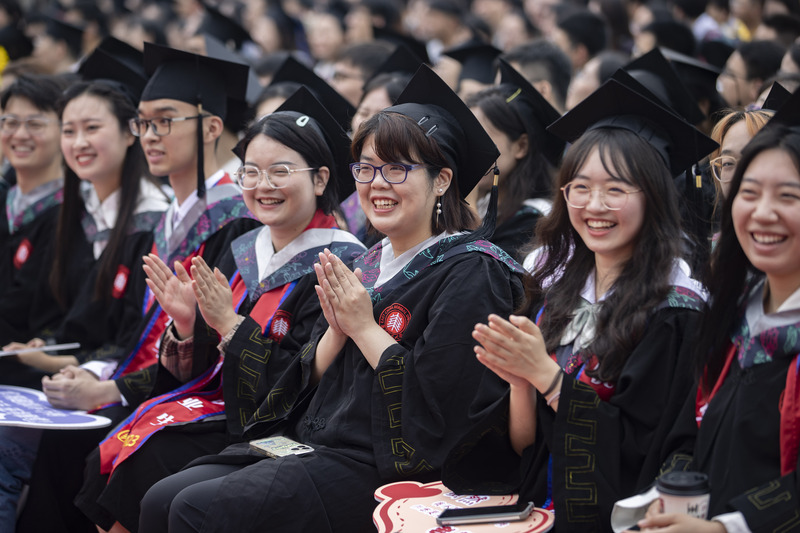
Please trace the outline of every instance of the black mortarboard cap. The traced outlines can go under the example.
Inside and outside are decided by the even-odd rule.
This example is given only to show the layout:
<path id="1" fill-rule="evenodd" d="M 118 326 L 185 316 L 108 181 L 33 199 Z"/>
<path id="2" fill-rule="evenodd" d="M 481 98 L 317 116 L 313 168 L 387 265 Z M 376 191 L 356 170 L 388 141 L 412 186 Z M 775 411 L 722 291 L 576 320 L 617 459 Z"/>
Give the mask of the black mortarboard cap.
<path id="1" fill-rule="evenodd" d="M 110 53 L 99 45 L 92 53 L 83 60 L 78 70 L 79 74 L 86 80 L 102 81 L 111 85 L 118 91 L 126 95 L 135 107 L 147 82 L 147 78 L 142 61 L 143 54 L 132 48 L 139 54 L 140 60 L 137 68 L 128 62 Z"/>
<path id="2" fill-rule="evenodd" d="M 462 66 L 461 71 L 459 76 L 459 80 L 468 79 L 475 80 L 481 83 L 488 84 L 493 84 L 495 80 L 495 74 L 494 63 L 496 58 L 501 54 L 500 50 L 490 44 L 476 39 L 467 42 L 457 47 L 445 51 L 442 53 L 460 62 Z"/>
<path id="3" fill-rule="evenodd" d="M 430 64 L 431 62 L 428 53 L 426 43 L 412 36 L 386 28 L 373 27 L 373 35 L 376 40 L 380 40 L 399 45 L 403 45 L 416 55 L 422 62 Z M 416 69 L 411 73 L 416 72 Z"/>
<path id="4" fill-rule="evenodd" d="M 77 26 L 62 21 L 53 17 L 47 16 L 44 19 L 46 23 L 45 33 L 55 40 L 65 41 L 72 52 L 77 51 L 79 55 L 82 48 L 83 29 Z"/>
<path id="5" fill-rule="evenodd" d="M 659 49 L 664 57 L 669 60 L 676 72 L 686 85 L 691 89 L 691 84 L 704 85 L 715 90 L 718 76 L 721 74 L 722 70 L 711 64 L 693 57 L 663 47 Z"/>
<path id="6" fill-rule="evenodd" d="M 703 40 L 698 45 L 699 56 L 703 58 L 711 64 L 721 69 L 724 68 L 728 58 L 735 51 L 735 47 L 727 42 L 720 40 Z"/>
<path id="7" fill-rule="evenodd" d="M 776 111 L 780 109 L 787 103 L 793 94 L 789 91 L 778 82 L 774 82 L 761 108 L 764 110 L 771 110 Z"/>
<path id="8" fill-rule="evenodd" d="M 4 48 L 10 60 L 15 60 L 29 56 L 33 49 L 33 44 L 30 38 L 26 36 L 24 32 L 14 24 L 10 24 L 0 29 L 0 47 Z"/>
<path id="9" fill-rule="evenodd" d="M 216 59 L 146 42 L 145 41 L 144 56 L 145 71 L 151 76 L 142 94 L 142 100 L 171 99 L 182 101 L 194 105 L 202 105 L 204 110 L 225 119 L 228 99 L 245 101 L 248 71 L 249 67 L 240 63 Z"/>
<path id="10" fill-rule="evenodd" d="M 309 121 L 304 127 L 319 127 L 333 155 L 335 161 L 337 177 L 335 185 L 340 202 L 355 191 L 355 180 L 352 179 L 349 167 L 351 161 L 350 148 L 350 139 L 346 132 L 320 101 L 306 88 L 302 86 L 287 99 L 273 114 L 282 112 L 295 113 L 298 119 L 304 115 L 312 118 L 314 122 Z"/>
<path id="11" fill-rule="evenodd" d="M 762 129 L 762 130 L 780 125 L 796 128 L 800 128 L 800 89 L 791 94 L 787 100 L 783 103 L 773 116 Z"/>
<path id="12" fill-rule="evenodd" d="M 573 142 L 587 131 L 601 127 L 625 129 L 634 133 L 652 145 L 661 156 L 670 170 L 672 175 L 676 176 L 688 169 L 695 163 L 718 147 L 718 144 L 678 115 L 614 79 L 610 79 L 566 114 L 548 127 L 549 131 L 568 142 Z"/>
<path id="13" fill-rule="evenodd" d="M 537 148 L 554 167 L 558 167 L 566 144 L 564 140 L 546 130 L 547 126 L 560 118 L 561 114 L 518 72 L 501 57 L 498 61 L 501 77 L 500 82 L 517 88 L 517 92 L 507 99 L 508 104 L 517 108 L 521 119 L 529 136 L 531 145 Z"/>
<path id="14" fill-rule="evenodd" d="M 384 110 L 384 112 L 395 112 L 409 117 L 416 121 L 425 132 L 436 141 L 457 178 L 461 198 L 465 198 L 474 188 L 499 156 L 499 152 L 491 139 L 472 112 L 450 87 L 427 66 L 422 65 L 401 94 L 395 105 Z"/>
<path id="15" fill-rule="evenodd" d="M 199 34 L 210 34 L 226 45 L 232 42 L 237 50 L 241 48 L 244 43 L 251 40 L 251 37 L 245 28 L 237 21 L 223 14 L 217 9 L 205 3 L 205 13 L 201 24 L 196 33 Z"/>
<path id="16" fill-rule="evenodd" d="M 434 10 L 457 17 L 463 17 L 467 11 L 467 7 L 465 2 L 460 0 L 427 0 L 428 7 L 433 10 Z"/>
<path id="17" fill-rule="evenodd" d="M 638 70 L 649 73 L 659 80 L 666 91 L 668 101 L 661 101 L 666 105 L 674 110 L 692 124 L 698 124 L 706 118 L 699 108 L 695 99 L 683 83 L 675 70 L 658 48 L 654 49 L 628 63 L 623 69 L 658 96 L 659 90 L 648 81 L 647 77 L 637 78 L 635 74 Z"/>
<path id="18" fill-rule="evenodd" d="M 398 44 L 389 56 L 375 71 L 370 79 L 365 82 L 365 86 L 373 79 L 381 74 L 392 73 L 402 73 L 412 75 L 418 70 L 419 66 L 423 63 L 422 59 L 417 56 L 403 44 Z"/>
<path id="19" fill-rule="evenodd" d="M 289 55 L 272 77 L 270 85 L 280 82 L 293 82 L 298 83 L 308 88 L 315 97 L 320 101 L 336 120 L 345 130 L 349 129 L 353 117 L 355 113 L 355 108 L 331 86 L 307 67 Z"/>
<path id="20" fill-rule="evenodd" d="M 145 71 L 151 76 L 141 96 L 141 101 L 148 101 L 160 99 L 172 99 L 196 105 L 204 111 L 219 116 L 222 120 L 226 119 L 229 100 L 234 107 L 245 100 L 247 80 L 249 67 L 239 63 L 216 59 L 145 42 L 144 53 L 144 61 Z M 202 137 L 202 120 L 197 120 L 198 179 L 197 192 L 199 197 L 203 197 L 205 193 L 204 159 Z"/>

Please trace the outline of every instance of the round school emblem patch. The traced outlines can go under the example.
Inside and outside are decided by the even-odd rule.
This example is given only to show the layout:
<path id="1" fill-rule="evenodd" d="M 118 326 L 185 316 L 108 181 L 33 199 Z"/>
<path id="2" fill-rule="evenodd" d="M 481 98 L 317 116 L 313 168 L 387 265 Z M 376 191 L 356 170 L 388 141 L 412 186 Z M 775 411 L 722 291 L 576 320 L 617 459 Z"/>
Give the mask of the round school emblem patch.
<path id="1" fill-rule="evenodd" d="M 397 341 L 400 340 L 411 318 L 411 313 L 402 305 L 398 303 L 393 303 L 382 312 L 378 320 L 379 325 Z"/>
<path id="2" fill-rule="evenodd" d="M 278 342 L 280 342 L 289 331 L 290 325 L 291 314 L 284 310 L 278 310 L 275 314 L 270 325 L 269 337 Z"/>
<path id="3" fill-rule="evenodd" d="M 19 270 L 25 263 L 28 259 L 32 251 L 32 245 L 30 241 L 26 238 L 22 240 L 15 253 L 13 261 L 14 267 Z"/>

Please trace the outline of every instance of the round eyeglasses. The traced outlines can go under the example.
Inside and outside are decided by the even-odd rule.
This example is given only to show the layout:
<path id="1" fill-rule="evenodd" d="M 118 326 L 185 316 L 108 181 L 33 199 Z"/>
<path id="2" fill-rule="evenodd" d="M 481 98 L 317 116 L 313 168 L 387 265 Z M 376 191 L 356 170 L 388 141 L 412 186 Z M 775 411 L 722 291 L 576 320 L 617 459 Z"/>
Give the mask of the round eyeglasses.
<path id="1" fill-rule="evenodd" d="M 590 187 L 586 184 L 569 182 L 566 186 L 561 188 L 561 190 L 568 205 L 574 208 L 579 209 L 585 208 L 590 202 L 594 191 L 597 190 L 602 204 L 606 209 L 614 211 L 622 209 L 626 204 L 629 195 L 640 192 L 640 189 L 627 191 L 619 187 L 612 186 L 606 187 Z"/>
<path id="2" fill-rule="evenodd" d="M 283 164 L 274 164 L 263 170 L 253 165 L 245 165 L 239 168 L 235 173 L 236 179 L 238 183 L 243 190 L 253 190 L 257 188 L 262 181 L 262 177 L 266 179 L 268 185 L 274 189 L 278 189 L 286 187 L 290 182 L 292 173 L 307 171 L 315 171 L 319 169 L 313 168 L 292 169 Z"/>
<path id="3" fill-rule="evenodd" d="M 729 155 L 725 155 L 713 159 L 709 162 L 710 164 L 713 176 L 721 183 L 727 183 L 731 181 L 739 159 Z"/>
<path id="4" fill-rule="evenodd" d="M 362 162 L 350 163 L 351 171 L 355 180 L 360 183 L 371 183 L 374 179 L 379 170 L 385 182 L 393 184 L 402 184 L 407 178 L 408 172 L 426 165 L 419 164 L 389 163 L 378 166 Z"/>
<path id="5" fill-rule="evenodd" d="M 43 134 L 46 128 L 53 120 L 40 117 L 33 117 L 22 119 L 14 115 L 2 115 L 0 118 L 0 132 L 5 135 L 13 135 L 23 123 L 27 133 L 33 136 L 39 136 Z"/>
<path id="6" fill-rule="evenodd" d="M 198 115 L 182 117 L 160 117 L 152 119 L 145 119 L 138 117 L 129 119 L 129 127 L 132 134 L 137 137 L 145 136 L 148 128 L 152 128 L 154 135 L 161 137 L 171 134 L 171 123 L 197 119 L 209 116 L 205 114 L 198 114 Z"/>

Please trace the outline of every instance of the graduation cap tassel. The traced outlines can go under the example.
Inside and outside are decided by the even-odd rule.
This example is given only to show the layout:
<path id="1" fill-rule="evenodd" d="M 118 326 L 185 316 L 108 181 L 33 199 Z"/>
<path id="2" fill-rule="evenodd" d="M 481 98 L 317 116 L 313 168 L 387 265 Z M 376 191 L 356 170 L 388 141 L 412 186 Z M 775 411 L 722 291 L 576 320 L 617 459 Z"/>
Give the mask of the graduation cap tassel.
<path id="1" fill-rule="evenodd" d="M 205 194 L 204 156 L 203 129 L 203 109 L 202 104 L 198 104 L 198 113 L 199 117 L 197 120 L 197 151 L 198 155 L 197 168 L 197 177 L 198 181 L 197 186 L 197 194 L 198 198 L 203 198 Z"/>
<path id="2" fill-rule="evenodd" d="M 480 227 L 476 230 L 474 235 L 475 239 L 491 239 L 496 228 L 498 205 L 498 184 L 500 171 L 496 164 L 493 169 L 493 183 L 490 194 L 487 210 Z"/>

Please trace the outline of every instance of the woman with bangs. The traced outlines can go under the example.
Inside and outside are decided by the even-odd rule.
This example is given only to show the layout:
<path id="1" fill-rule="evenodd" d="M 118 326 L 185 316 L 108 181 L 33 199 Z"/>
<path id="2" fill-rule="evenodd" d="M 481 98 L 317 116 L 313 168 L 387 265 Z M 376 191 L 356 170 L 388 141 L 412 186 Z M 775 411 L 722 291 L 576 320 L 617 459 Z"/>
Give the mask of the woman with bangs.
<path id="1" fill-rule="evenodd" d="M 373 528 L 374 490 L 386 483 L 402 479 L 437 480 L 445 457 L 460 438 L 488 412 L 495 408 L 507 386 L 472 357 L 471 324 L 491 313 L 507 315 L 522 296 L 519 267 L 501 250 L 469 231 L 476 222 L 463 199 L 497 158 L 497 151 L 468 108 L 429 68 L 419 70 L 396 104 L 365 121 L 353 139 L 351 169 L 362 205 L 373 228 L 387 236 L 354 262 L 354 272 L 330 252 L 320 254 L 316 289 L 324 314 L 310 339 L 289 364 L 277 369 L 269 396 L 254 415 L 253 436 L 283 435 L 303 444 L 307 453 L 270 458 L 249 450 L 247 444 L 233 446 L 155 485 L 145 497 L 141 512 L 151 531 L 231 531 L 312 532 L 366 531 Z M 258 347 L 240 327 L 227 347 L 227 356 L 246 350 L 258 354 L 269 348 L 272 357 L 285 362 L 284 354 L 272 345 Z"/>
<path id="2" fill-rule="evenodd" d="M 567 151 L 556 183 L 560 191 L 550 214 L 537 228 L 538 249 L 527 293 L 530 306 L 525 315 L 512 315 L 508 321 L 494 315 L 474 328 L 477 358 L 510 383 L 510 417 L 505 424 L 499 417 L 478 431 L 448 461 L 443 482 L 454 491 L 520 492 L 520 497 L 554 509 L 557 531 L 610 531 L 609 517 L 614 502 L 653 482 L 669 449 L 663 444 L 692 385 L 689 352 L 695 324 L 704 305 L 705 289 L 688 275 L 688 266 L 681 256 L 681 231 L 677 197 L 671 181 L 672 172 L 689 164 L 685 143 L 705 139 L 698 152 L 714 145 L 688 123 L 612 80 L 548 129 L 573 145 Z"/>

